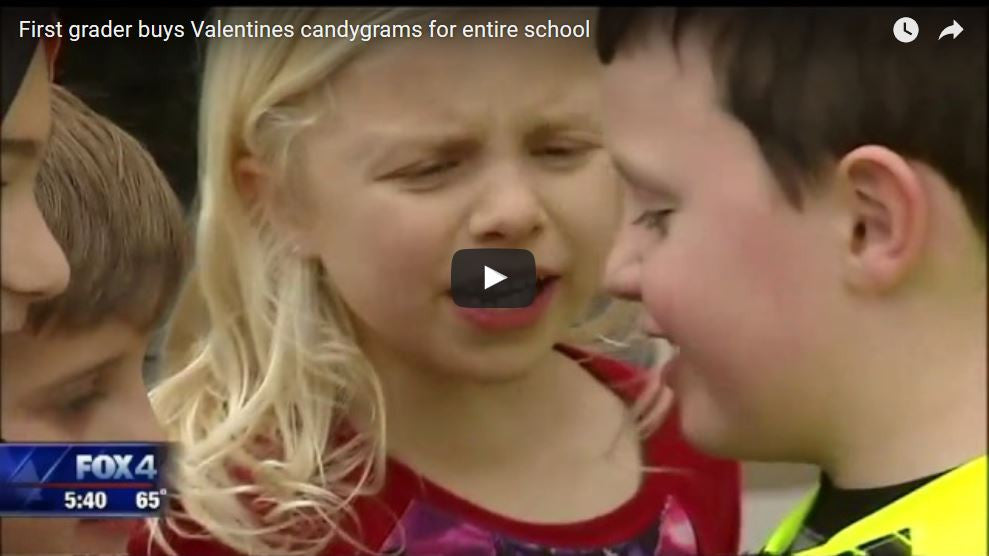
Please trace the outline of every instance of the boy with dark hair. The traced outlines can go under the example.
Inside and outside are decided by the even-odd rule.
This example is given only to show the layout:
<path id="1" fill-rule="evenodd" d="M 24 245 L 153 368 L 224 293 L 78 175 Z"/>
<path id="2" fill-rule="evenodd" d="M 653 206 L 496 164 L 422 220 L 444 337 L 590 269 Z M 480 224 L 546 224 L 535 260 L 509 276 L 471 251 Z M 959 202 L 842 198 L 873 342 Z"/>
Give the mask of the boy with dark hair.
<path id="1" fill-rule="evenodd" d="M 0 418 L 4 440 L 19 442 L 71 442 L 160 441 L 163 435 L 152 413 L 142 375 L 152 332 L 168 311 L 182 279 L 190 253 L 182 210 L 166 179 L 146 150 L 131 136 L 60 87 L 52 87 L 53 126 L 49 146 L 38 175 L 38 204 L 56 239 L 66 253 L 73 279 L 61 295 L 32 305 L 24 330 L 3 335 Z M 133 520 L 3 518 L 2 523 L 2 554 L 122 553 Z"/>
<path id="2" fill-rule="evenodd" d="M 701 9 L 603 10 L 596 40 L 606 71 L 606 142 L 626 186 L 629 224 L 622 232 L 609 263 L 609 288 L 616 294 L 644 302 L 647 332 L 677 345 L 678 353 L 663 370 L 678 396 L 684 434 L 697 445 L 719 455 L 758 460 L 810 462 L 822 467 L 820 487 L 786 519 L 764 550 L 806 556 L 903 554 L 986 555 L 986 73 L 985 10 L 786 9 Z M 893 39 L 894 21 L 906 15 L 916 19 L 921 30 L 917 40 L 905 45 Z M 964 29 L 958 37 L 935 38 L 955 19 Z"/>

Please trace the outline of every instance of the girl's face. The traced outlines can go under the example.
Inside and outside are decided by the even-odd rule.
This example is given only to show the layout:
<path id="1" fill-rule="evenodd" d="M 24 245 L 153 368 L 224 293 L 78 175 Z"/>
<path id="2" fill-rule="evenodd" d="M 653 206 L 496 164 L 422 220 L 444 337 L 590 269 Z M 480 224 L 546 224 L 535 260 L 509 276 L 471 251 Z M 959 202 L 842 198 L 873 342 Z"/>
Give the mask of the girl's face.
<path id="1" fill-rule="evenodd" d="M 601 145 L 599 117 L 599 68 L 590 44 L 583 41 L 518 39 L 516 40 L 408 40 L 370 50 L 333 79 L 333 112 L 305 137 L 303 163 L 306 182 L 299 210 L 302 249 L 320 260 L 354 318 L 361 345 L 375 362 L 393 360 L 407 365 L 486 381 L 518 376 L 552 353 L 552 347 L 579 316 L 599 284 L 603 263 L 620 215 L 620 193 Z M 556 276 L 545 309 L 534 323 L 495 330 L 478 325 L 458 311 L 450 295 L 451 259 L 456 251 L 468 248 L 521 248 L 533 252 L 540 274 Z"/>

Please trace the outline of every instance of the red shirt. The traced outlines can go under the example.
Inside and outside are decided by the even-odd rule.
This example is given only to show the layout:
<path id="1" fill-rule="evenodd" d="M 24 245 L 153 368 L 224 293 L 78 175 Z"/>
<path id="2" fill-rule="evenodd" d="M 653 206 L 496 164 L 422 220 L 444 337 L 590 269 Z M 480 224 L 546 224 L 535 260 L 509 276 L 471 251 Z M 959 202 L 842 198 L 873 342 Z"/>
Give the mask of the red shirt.
<path id="1" fill-rule="evenodd" d="M 704 456 L 687 445 L 680 433 L 678 415 L 674 410 L 659 429 L 643 442 L 645 463 L 665 470 L 645 473 L 637 494 L 613 511 L 586 521 L 554 525 L 527 523 L 492 513 L 465 500 L 422 477 L 413 470 L 391 459 L 387 462 L 385 487 L 378 495 L 357 500 L 354 505 L 365 545 L 383 554 L 413 556 L 522 556 L 552 554 L 559 556 L 687 556 L 737 553 L 740 527 L 740 469 L 737 463 Z M 631 399 L 641 387 L 641 371 L 624 363 L 600 356 L 583 362 L 585 368 L 625 399 Z M 234 551 L 213 541 L 187 539 L 165 532 L 174 549 L 182 556 L 240 556 Z M 130 541 L 128 548 L 130 556 L 165 556 L 165 551 L 154 545 L 148 553 L 149 534 L 144 529 Z M 361 552 L 339 541 L 324 552 L 324 556 L 350 556 Z M 582 353 L 566 347 L 560 350 L 577 359 Z"/>

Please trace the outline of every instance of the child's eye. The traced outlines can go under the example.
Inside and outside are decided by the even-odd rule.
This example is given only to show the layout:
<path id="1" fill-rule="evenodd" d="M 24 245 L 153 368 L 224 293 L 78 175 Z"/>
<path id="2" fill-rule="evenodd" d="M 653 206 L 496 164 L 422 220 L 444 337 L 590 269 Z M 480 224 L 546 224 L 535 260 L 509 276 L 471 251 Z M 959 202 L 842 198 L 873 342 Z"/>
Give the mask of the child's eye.
<path id="1" fill-rule="evenodd" d="M 142 371 L 145 376 L 157 372 L 159 358 L 158 354 L 150 350 L 144 355 L 142 366 Z"/>
<path id="2" fill-rule="evenodd" d="M 413 164 L 394 171 L 382 177 L 381 179 L 423 179 L 437 176 L 452 169 L 456 168 L 459 164 L 457 160 L 447 160 Z"/>
<path id="3" fill-rule="evenodd" d="M 669 232 L 669 218 L 673 213 L 674 209 L 663 209 L 659 210 L 645 211 L 633 221 L 633 225 L 640 225 L 644 226 L 648 229 L 657 230 L 661 236 L 665 237 Z"/>
<path id="4" fill-rule="evenodd" d="M 452 160 L 444 161 L 443 162 L 433 163 L 421 168 L 416 169 L 412 172 L 411 177 L 419 178 L 423 178 L 437 175 L 457 167 L 458 163 Z"/>
<path id="5" fill-rule="evenodd" d="M 65 400 L 59 403 L 57 408 L 60 415 L 67 419 L 76 418 L 81 415 L 87 413 L 89 410 L 106 397 L 106 393 L 101 390 L 93 390 Z"/>
<path id="6" fill-rule="evenodd" d="M 99 403 L 107 397 L 108 391 L 105 378 L 101 372 L 89 372 L 82 376 L 72 380 L 60 387 L 58 391 L 53 393 L 50 399 L 49 406 L 60 419 L 70 423 L 76 423 Z"/>
<path id="7" fill-rule="evenodd" d="M 562 142 L 558 143 L 551 143 L 534 149 L 533 154 L 539 157 L 544 157 L 552 159 L 565 159 L 567 158 L 581 156 L 591 151 L 594 147 L 588 143 L 568 142 Z"/>
<path id="8" fill-rule="evenodd" d="M 537 150 L 536 154 L 540 156 L 559 157 L 572 155 L 578 151 L 571 146 L 560 145 L 558 146 L 548 146 Z"/>

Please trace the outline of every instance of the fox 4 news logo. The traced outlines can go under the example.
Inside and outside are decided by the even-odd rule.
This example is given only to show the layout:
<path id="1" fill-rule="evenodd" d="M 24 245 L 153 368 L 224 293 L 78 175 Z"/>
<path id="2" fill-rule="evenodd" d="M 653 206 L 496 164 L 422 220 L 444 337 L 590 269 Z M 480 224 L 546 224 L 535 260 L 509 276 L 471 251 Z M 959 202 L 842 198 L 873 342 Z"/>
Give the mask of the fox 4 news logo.
<path id="1" fill-rule="evenodd" d="M 151 454 L 144 455 L 140 461 L 133 468 L 134 456 L 130 454 L 77 454 L 76 459 L 76 480 L 81 481 L 94 478 L 102 481 L 109 480 L 132 480 L 138 477 L 153 482 L 158 473 L 155 455 Z"/>

